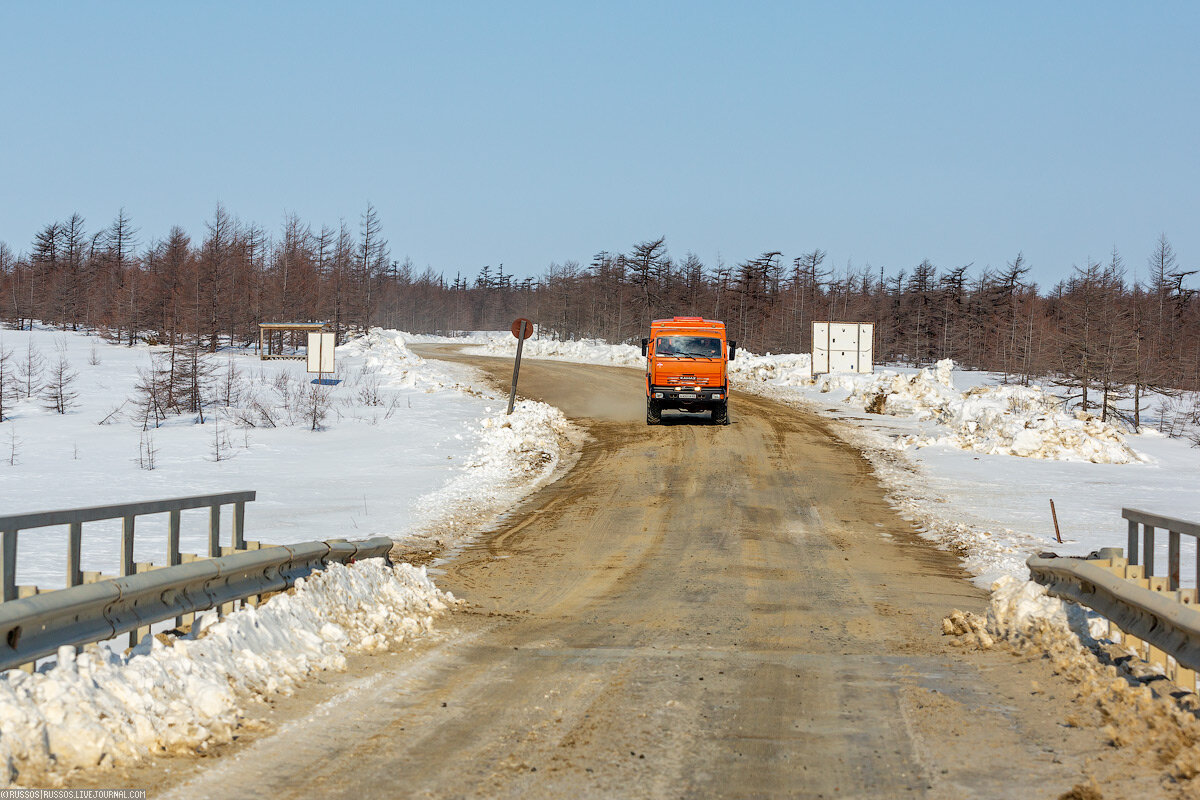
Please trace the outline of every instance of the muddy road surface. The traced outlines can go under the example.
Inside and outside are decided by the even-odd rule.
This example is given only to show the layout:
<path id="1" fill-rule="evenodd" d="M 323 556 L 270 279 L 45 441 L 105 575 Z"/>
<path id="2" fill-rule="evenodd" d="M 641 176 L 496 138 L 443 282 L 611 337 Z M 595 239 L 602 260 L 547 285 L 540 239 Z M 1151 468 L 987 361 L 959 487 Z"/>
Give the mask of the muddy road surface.
<path id="1" fill-rule="evenodd" d="M 437 623 L 453 634 L 413 655 L 369 658 L 341 691 L 309 715 L 204 768 L 166 794 L 181 797 L 429 797 L 448 798 L 1057 797 L 1094 772 L 1102 734 L 1061 724 L 1069 693 L 1037 658 L 1001 653 L 963 653 L 940 636 L 940 619 L 955 607 L 981 611 L 985 600 L 950 555 L 930 545 L 890 508 L 865 459 L 834 436 L 826 420 L 742 393 L 731 400 L 731 426 L 713 426 L 702 416 L 666 416 L 662 427 L 646 427 L 639 371 L 527 360 L 522 364 L 520 394 L 557 405 L 591 434 L 578 464 L 567 476 L 533 496 L 500 527 L 446 563 L 436 581 L 470 604 Z M 511 360 L 461 357 L 450 347 L 424 346 L 421 355 L 469 361 L 506 388 Z"/>

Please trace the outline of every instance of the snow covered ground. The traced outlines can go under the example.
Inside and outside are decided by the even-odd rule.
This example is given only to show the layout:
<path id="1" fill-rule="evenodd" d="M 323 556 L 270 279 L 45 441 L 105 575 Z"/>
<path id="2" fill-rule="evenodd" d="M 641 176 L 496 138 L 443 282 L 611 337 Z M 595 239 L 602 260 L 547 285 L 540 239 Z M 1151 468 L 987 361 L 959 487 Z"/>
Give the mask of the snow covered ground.
<path id="1" fill-rule="evenodd" d="M 408 351 L 400 334 L 375 330 L 337 350 L 337 385 L 327 387 L 331 409 L 318 432 L 302 414 L 305 393 L 315 389 L 302 361 L 261 361 L 247 352 L 221 352 L 211 357 L 218 393 L 231 381 L 237 398 L 231 408 L 209 407 L 205 424 L 196 424 L 195 414 L 169 417 L 161 426 L 143 432 L 135 398 L 139 372 L 150 368 L 152 347 L 113 345 L 93 336 L 50 330 L 0 330 L 0 348 L 12 352 L 10 371 L 32 351 L 44 361 L 43 378 L 61 354 L 77 377 L 70 388 L 77 398 L 64 415 L 48 409 L 38 395 L 5 405 L 6 420 L 0 424 L 0 515 L 250 489 L 259 493 L 247 507 L 246 537 L 270 543 L 386 535 L 405 542 L 431 536 L 452 547 L 466 520 L 475 522 L 501 512 L 569 462 L 576 432 L 556 410 L 539 403 L 521 403 L 510 418 L 504 417 L 504 401 L 474 383 L 468 370 L 424 360 Z M 21 533 L 17 582 L 55 588 L 65 585 L 66 529 L 47 528 Z M 84 525 L 83 568 L 115 575 L 119 561 L 119 520 Z M 134 559 L 161 563 L 165 557 L 166 515 L 139 519 Z M 208 510 L 183 511 L 182 550 L 204 552 Z M 153 469 L 149 469 L 147 450 L 153 450 Z M 469 510 L 459 501 L 473 498 Z"/>
<path id="2" fill-rule="evenodd" d="M 383 534 L 413 548 L 435 540 L 446 548 L 458 545 L 571 464 L 581 435 L 555 408 L 524 400 L 506 417 L 504 401 L 474 381 L 470 371 L 428 362 L 409 352 L 400 333 L 376 330 L 339 348 L 336 386 L 314 386 L 300 362 L 261 362 L 248 353 L 224 352 L 213 357 L 212 393 L 226 399 L 209 405 L 203 425 L 194 414 L 170 417 L 145 431 L 135 388 L 150 368 L 153 348 L 116 346 L 91 336 L 40 329 L 31 331 L 0 330 L 0 354 L 10 352 L 6 372 L 22 378 L 22 367 L 38 362 L 37 378 L 47 380 L 56 365 L 70 375 L 65 413 L 48 408 L 42 392 L 5 402 L 0 432 L 0 515 L 251 488 L 259 498 L 247 507 L 246 537 L 277 543 Z M 0 785 L 54 785 L 76 769 L 101 769 L 137 760 L 147 753 L 191 753 L 230 740 L 249 702 L 287 692 L 313 671 L 342 668 L 348 653 L 386 651 L 398 642 L 430 632 L 435 616 L 455 601 L 438 590 L 422 569 L 375 560 L 331 566 L 257 608 L 244 608 L 219 621 L 210 611 L 187 637 L 164 643 L 152 637 L 125 655 L 110 647 L 66 648 L 32 675 L 10 670 L 0 677 Z M 65 584 L 65 530 L 37 529 L 21 533 L 17 581 L 54 589 Z M 116 574 L 120 531 L 115 523 L 84 525 L 83 568 Z M 134 558 L 161 563 L 165 555 L 165 520 L 140 519 Z M 207 511 L 183 512 L 183 550 L 204 552 Z M 313 392 L 328 392 L 328 411 L 313 431 Z"/>

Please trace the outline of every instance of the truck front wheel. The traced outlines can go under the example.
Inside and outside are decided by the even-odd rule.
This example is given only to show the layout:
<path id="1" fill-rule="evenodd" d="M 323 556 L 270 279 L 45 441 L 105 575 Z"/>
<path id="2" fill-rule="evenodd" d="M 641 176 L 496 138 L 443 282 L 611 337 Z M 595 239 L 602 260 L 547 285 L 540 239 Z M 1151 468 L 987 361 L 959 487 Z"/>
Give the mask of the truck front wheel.
<path id="1" fill-rule="evenodd" d="M 652 399 L 648 399 L 646 411 L 646 425 L 657 425 L 661 423 L 661 409 L 660 404 Z"/>
<path id="2" fill-rule="evenodd" d="M 712 420 L 713 424 L 722 425 L 726 425 L 730 424 L 727 401 L 723 401 L 718 405 L 714 406 L 712 412 Z"/>

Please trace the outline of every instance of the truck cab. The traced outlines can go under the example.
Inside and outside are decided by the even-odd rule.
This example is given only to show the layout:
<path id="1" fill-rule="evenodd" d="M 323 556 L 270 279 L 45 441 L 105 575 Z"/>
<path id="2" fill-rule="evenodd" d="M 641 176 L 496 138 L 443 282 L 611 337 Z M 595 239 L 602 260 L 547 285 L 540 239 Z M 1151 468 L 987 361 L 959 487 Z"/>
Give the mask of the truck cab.
<path id="1" fill-rule="evenodd" d="M 729 424 L 727 362 L 736 356 L 736 342 L 727 341 L 724 322 L 697 317 L 677 317 L 652 321 L 649 337 L 641 340 L 642 354 L 647 357 L 646 385 L 648 426 L 660 424 L 663 409 L 676 409 L 691 412 L 711 411 L 713 424 Z"/>

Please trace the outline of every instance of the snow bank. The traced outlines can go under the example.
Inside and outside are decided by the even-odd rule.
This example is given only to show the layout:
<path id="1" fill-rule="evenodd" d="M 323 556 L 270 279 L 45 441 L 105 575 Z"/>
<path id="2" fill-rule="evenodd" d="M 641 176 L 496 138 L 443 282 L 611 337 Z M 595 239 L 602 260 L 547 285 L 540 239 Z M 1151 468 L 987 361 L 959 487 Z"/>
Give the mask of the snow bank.
<path id="1" fill-rule="evenodd" d="M 366 373 L 375 373 L 386 379 L 389 388 L 413 388 L 433 392 L 448 387 L 443 375 L 429 367 L 427 361 L 407 348 L 408 334 L 397 331 L 372 328 L 365 335 L 354 338 L 338 348 L 338 356 L 362 359 L 362 370 Z"/>
<path id="2" fill-rule="evenodd" d="M 1084 644 L 1107 636 L 1107 622 L 1098 615 L 1078 605 L 1050 596 L 1042 584 L 1005 575 L 992 584 L 987 617 L 955 609 L 942 623 L 942 634 L 957 637 L 953 644 L 989 649 L 998 641 L 1005 642 L 1020 649 L 1033 646 L 1054 650 L 1071 649 L 1082 657 L 1088 652 Z"/>
<path id="3" fill-rule="evenodd" d="M 978 386 L 961 393 L 952 388 L 952 360 L 939 361 L 934 369 L 926 369 L 910 375 L 888 371 L 867 375 L 823 375 L 817 380 L 820 391 L 847 390 L 846 401 L 868 412 L 931 421 L 948 430 L 927 435 L 910 435 L 897 438 L 898 448 L 944 445 L 979 453 L 1054 460 L 1115 464 L 1140 463 L 1143 459 L 1127 445 L 1122 430 L 1085 412 L 1067 413 L 1063 400 L 1037 386 Z"/>
<path id="4" fill-rule="evenodd" d="M 731 382 L 735 385 L 757 382 L 779 386 L 802 386 L 811 385 L 812 373 L 811 354 L 791 354 L 758 356 L 746 351 L 739 351 L 733 361 L 728 363 L 728 372 Z"/>
<path id="5" fill-rule="evenodd" d="M 528 339 L 522 352 L 525 357 L 637 368 L 644 368 L 646 361 L 638 346 L 623 344 L 612 344 L 592 339 L 566 341 Z M 734 360 L 728 364 L 731 381 L 746 383 L 758 382 L 784 386 L 811 385 L 811 356 L 807 354 L 757 355 L 745 350 L 739 350 Z M 511 356 L 515 354 L 517 340 L 508 333 L 473 338 L 480 343 L 465 350 L 470 354 Z"/>
<path id="6" fill-rule="evenodd" d="M 453 546 L 481 524 L 489 522 L 511 508 L 521 499 L 552 480 L 559 472 L 572 464 L 584 436 L 557 408 L 535 401 L 523 400 L 516 402 L 512 416 L 500 410 L 478 421 L 479 444 L 457 476 L 440 489 L 423 497 L 414 504 L 418 534 L 438 538 L 444 545 Z"/>
<path id="7" fill-rule="evenodd" d="M 390 567 L 378 558 L 344 566 L 337 563 L 297 584 L 292 593 L 278 595 L 259 607 L 239 610 L 218 621 L 213 611 L 201 617 L 192 636 L 163 643 L 153 638 L 126 657 L 113 656 L 91 645 L 78 657 L 71 646 L 60 648 L 56 665 L 34 675 L 12 670 L 0 675 L 0 784 L 58 783 L 73 770 L 106 769 L 156 753 L 194 753 L 231 740 L 247 700 L 289 693 L 300 680 L 314 671 L 343 669 L 347 653 L 385 651 L 393 644 L 431 630 L 433 618 L 456 600 L 436 588 L 424 571 L 406 564 Z"/>
<path id="8" fill-rule="evenodd" d="M 1048 596 L 1044 586 L 1006 576 L 995 583 L 987 617 L 957 610 L 942 621 L 943 633 L 955 637 L 951 644 L 988 649 L 1000 641 L 1020 652 L 1034 651 L 1051 662 L 1054 672 L 1075 685 L 1073 707 L 1065 713 L 1064 724 L 1074 728 L 1085 724 L 1092 711 L 1098 712 L 1109 746 L 1128 749 L 1148 763 L 1161 765 L 1172 780 L 1188 786 L 1200 773 L 1200 727 L 1194 695 L 1175 696 L 1175 687 L 1162 680 L 1161 672 L 1135 659 L 1103 665 L 1091 651 L 1092 640 L 1103 637 L 1104 620 L 1080 607 Z M 1043 691 L 1036 681 L 1031 687 L 1035 695 Z"/>
<path id="9" fill-rule="evenodd" d="M 563 341 L 531 338 L 525 341 L 522 353 L 523 357 L 629 367 L 644 367 L 645 357 L 641 355 L 640 347 L 623 344 L 612 345 L 598 340 Z M 516 353 L 517 340 L 510 334 L 488 336 L 478 346 L 467 348 L 464 352 L 475 355 L 510 356 Z"/>

